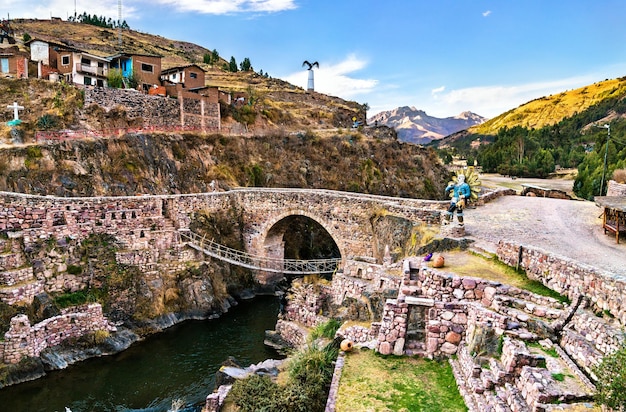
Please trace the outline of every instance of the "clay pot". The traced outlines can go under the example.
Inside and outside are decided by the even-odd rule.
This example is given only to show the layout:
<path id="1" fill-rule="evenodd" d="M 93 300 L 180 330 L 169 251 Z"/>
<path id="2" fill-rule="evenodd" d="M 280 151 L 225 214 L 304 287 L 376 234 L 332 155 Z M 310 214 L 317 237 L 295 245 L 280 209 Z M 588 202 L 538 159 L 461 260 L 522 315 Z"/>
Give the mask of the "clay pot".
<path id="1" fill-rule="evenodd" d="M 445 262 L 445 260 L 443 256 L 442 255 L 438 255 L 433 261 L 432 267 L 433 266 L 435 268 L 441 268 L 444 266 Z"/>
<path id="2" fill-rule="evenodd" d="M 348 339 L 344 339 L 341 343 L 340 346 L 341 350 L 345 352 L 348 352 L 352 350 L 353 348 L 353 343 L 352 341 Z"/>

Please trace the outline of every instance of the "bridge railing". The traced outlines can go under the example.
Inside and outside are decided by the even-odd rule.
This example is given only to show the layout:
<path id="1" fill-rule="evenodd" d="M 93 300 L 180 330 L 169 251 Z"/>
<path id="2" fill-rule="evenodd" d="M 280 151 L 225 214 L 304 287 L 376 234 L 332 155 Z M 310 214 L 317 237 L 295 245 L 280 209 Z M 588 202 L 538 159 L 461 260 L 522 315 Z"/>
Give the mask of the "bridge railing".
<path id="1" fill-rule="evenodd" d="M 277 259 L 251 255 L 241 251 L 227 247 L 189 230 L 179 231 L 181 239 L 186 241 L 189 246 L 208 255 L 227 262 L 233 264 L 251 269 L 278 273 L 299 275 L 310 274 L 325 274 L 335 272 L 341 262 L 340 258 L 305 260 L 283 259 Z"/>

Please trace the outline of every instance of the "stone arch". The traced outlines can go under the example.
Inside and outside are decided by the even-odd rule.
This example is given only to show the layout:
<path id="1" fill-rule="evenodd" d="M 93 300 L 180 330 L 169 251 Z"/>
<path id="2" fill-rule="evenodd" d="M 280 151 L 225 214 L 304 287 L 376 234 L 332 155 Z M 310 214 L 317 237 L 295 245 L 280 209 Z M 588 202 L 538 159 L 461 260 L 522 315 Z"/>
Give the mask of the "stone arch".
<path id="1" fill-rule="evenodd" d="M 336 244 L 344 264 L 347 254 L 347 248 L 338 232 L 332 227 L 325 220 L 314 214 L 303 210 L 288 210 L 273 216 L 263 224 L 260 237 L 256 243 L 257 247 L 255 248 L 261 256 L 280 258 L 284 258 L 284 246 L 282 243 L 282 235 L 284 232 L 274 230 L 280 222 L 291 217 L 305 217 L 313 221 L 322 227 L 329 235 Z"/>

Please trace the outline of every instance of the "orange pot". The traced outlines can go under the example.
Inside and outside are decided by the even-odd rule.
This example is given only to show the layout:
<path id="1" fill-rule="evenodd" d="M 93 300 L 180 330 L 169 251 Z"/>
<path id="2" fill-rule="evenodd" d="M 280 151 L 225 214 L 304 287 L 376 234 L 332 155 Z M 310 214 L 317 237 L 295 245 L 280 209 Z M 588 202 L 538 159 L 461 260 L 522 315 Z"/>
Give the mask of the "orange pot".
<path id="1" fill-rule="evenodd" d="M 433 262 L 432 266 L 435 268 L 440 268 L 444 266 L 445 262 L 445 260 L 443 256 L 442 255 L 438 255 L 433 261 Z"/>
<path id="2" fill-rule="evenodd" d="M 344 339 L 341 343 L 340 346 L 341 350 L 345 352 L 347 352 L 351 351 L 353 347 L 353 343 L 352 341 L 348 339 Z"/>

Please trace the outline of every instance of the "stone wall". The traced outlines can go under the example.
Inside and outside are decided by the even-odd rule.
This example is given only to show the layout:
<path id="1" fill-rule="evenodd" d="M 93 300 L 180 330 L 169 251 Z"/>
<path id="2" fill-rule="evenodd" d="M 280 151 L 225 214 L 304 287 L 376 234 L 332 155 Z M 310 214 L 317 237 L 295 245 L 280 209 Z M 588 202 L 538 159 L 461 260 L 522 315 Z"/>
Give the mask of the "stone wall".
<path id="1" fill-rule="evenodd" d="M 18 315 L 12 318 L 9 331 L 5 333 L 4 340 L 0 342 L 0 359 L 5 363 L 18 363 L 24 356 L 37 357 L 46 348 L 58 345 L 67 339 L 80 337 L 99 330 L 107 331 L 116 331 L 115 327 L 103 316 L 102 307 L 98 304 L 90 304 L 82 307 L 74 307 L 63 310 L 61 315 L 49 318 L 32 326 L 26 315 Z"/>
<path id="2" fill-rule="evenodd" d="M 575 262 L 570 259 L 563 257 L 535 248 L 529 248 L 508 242 L 500 241 L 497 250 L 497 255 L 499 259 L 510 266 L 516 267 L 518 263 L 521 269 L 525 270 L 529 278 L 537 280 L 549 288 L 573 300 L 577 295 L 581 294 L 588 298 L 592 306 L 596 312 L 608 311 L 612 315 L 619 320 L 622 325 L 626 325 L 626 302 L 622 298 L 622 291 L 626 290 L 626 282 L 620 277 L 599 270 L 590 266 Z M 521 248 L 521 262 L 519 260 Z"/>
<path id="3" fill-rule="evenodd" d="M 177 99 L 141 93 L 135 90 L 94 87 L 85 87 L 85 106 L 96 104 L 108 110 L 117 107 L 123 107 L 129 119 L 142 119 L 142 126 L 161 127 L 181 126 L 195 128 L 207 127 L 217 131 L 220 127 L 219 103 L 215 102 L 210 102 L 208 98 L 195 93 L 186 92 L 180 93 Z"/>
<path id="4" fill-rule="evenodd" d="M 579 310 L 575 315 L 567 326 L 562 332 L 559 344 L 565 351 L 587 374 L 595 379 L 594 368 L 599 365 L 603 357 L 616 351 L 622 347 L 626 340 L 622 327 L 619 323 L 612 319 L 601 318 L 588 311 Z"/>

